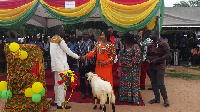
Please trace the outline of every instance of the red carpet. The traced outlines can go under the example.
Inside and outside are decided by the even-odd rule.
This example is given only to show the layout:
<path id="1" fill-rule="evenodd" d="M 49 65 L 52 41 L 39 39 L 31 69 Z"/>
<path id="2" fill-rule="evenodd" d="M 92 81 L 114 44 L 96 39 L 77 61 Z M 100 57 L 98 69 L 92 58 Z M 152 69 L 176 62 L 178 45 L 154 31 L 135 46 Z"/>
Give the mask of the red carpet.
<path id="1" fill-rule="evenodd" d="M 86 97 L 87 98 L 83 99 L 81 98 L 80 85 L 79 77 L 79 73 L 76 73 L 75 71 L 75 73 L 78 77 L 76 89 L 74 91 L 72 96 L 70 100 L 70 102 L 86 103 L 94 103 L 94 100 L 92 100 L 89 98 L 89 94 L 87 92 Z M 49 69 L 50 70 L 46 70 L 45 75 L 46 73 L 46 77 L 47 93 L 47 97 L 55 98 L 54 97 L 54 73 Z M 114 84 L 115 97 L 117 98 L 117 94 L 120 92 L 118 90 L 120 79 L 118 76 L 114 76 L 113 78 L 114 82 L 113 84 Z M 116 105 L 134 105 L 133 103 L 121 102 L 119 102 L 116 98 Z M 67 89 L 67 93 L 66 100 L 68 99 L 71 93 L 71 89 L 69 86 Z M 0 81 L 5 80 L 6 80 L 7 77 L 5 76 L 1 76 L 0 79 Z"/>

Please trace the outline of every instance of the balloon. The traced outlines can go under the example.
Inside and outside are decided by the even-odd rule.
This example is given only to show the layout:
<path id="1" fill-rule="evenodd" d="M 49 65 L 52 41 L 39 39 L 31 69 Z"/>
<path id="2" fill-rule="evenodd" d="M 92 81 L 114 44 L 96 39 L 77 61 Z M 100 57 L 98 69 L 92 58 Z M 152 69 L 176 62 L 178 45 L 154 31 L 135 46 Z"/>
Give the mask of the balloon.
<path id="1" fill-rule="evenodd" d="M 0 93 L 0 99 L 2 98 L 2 94 L 1 96 L 2 92 L 1 90 Z"/>
<path id="2" fill-rule="evenodd" d="M 26 59 L 28 55 L 26 51 L 21 50 L 20 60 L 21 59 L 22 60 Z"/>
<path id="3" fill-rule="evenodd" d="M 4 90 L 1 94 L 3 99 L 10 99 L 12 96 L 12 92 L 9 90 Z"/>
<path id="4" fill-rule="evenodd" d="M 32 101 L 35 102 L 40 102 L 41 98 L 41 95 L 39 94 L 33 94 L 32 97 Z"/>
<path id="5" fill-rule="evenodd" d="M 0 84 L 0 91 L 8 90 L 7 89 L 7 82 L 5 81 L 1 81 Z"/>
<path id="6" fill-rule="evenodd" d="M 33 93 L 34 94 L 32 90 L 32 88 L 27 88 L 25 91 L 25 96 L 28 97 L 32 97 Z"/>
<path id="7" fill-rule="evenodd" d="M 10 51 L 15 52 L 18 50 L 19 50 L 20 47 L 19 44 L 18 44 L 14 42 L 10 44 L 9 47 Z"/>
<path id="8" fill-rule="evenodd" d="M 42 96 L 46 95 L 45 94 L 45 88 L 43 88 L 41 92 L 39 94 Z"/>
<path id="9" fill-rule="evenodd" d="M 43 87 L 42 83 L 38 82 L 35 82 L 32 86 L 32 91 L 35 93 L 40 93 L 42 91 Z"/>

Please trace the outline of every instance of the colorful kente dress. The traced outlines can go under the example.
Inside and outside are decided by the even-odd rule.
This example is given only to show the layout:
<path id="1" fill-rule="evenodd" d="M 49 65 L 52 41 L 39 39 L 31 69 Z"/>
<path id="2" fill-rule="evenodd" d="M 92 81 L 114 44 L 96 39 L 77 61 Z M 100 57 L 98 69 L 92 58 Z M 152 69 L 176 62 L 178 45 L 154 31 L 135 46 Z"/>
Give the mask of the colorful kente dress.
<path id="1" fill-rule="evenodd" d="M 140 105 L 144 105 L 144 103 L 141 96 L 140 92 L 139 75 L 140 65 L 141 59 L 141 55 L 140 48 L 138 47 L 132 47 L 128 49 L 124 49 L 124 47 L 123 47 L 120 52 L 120 55 L 119 59 L 121 60 L 122 68 L 122 73 L 120 81 L 119 96 L 119 101 L 123 101 L 132 102 L 135 104 Z M 124 66 L 132 63 L 134 63 L 133 67 L 128 70 Z"/>

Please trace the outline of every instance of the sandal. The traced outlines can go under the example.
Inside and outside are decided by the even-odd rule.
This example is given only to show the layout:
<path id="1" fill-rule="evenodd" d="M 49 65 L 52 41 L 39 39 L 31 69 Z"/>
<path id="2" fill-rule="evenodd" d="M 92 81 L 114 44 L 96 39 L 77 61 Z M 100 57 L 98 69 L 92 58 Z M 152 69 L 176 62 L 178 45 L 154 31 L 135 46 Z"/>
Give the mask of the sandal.
<path id="1" fill-rule="evenodd" d="M 154 100 L 151 100 L 147 103 L 151 104 L 156 103 L 160 103 L 160 100 L 152 99 Z"/>

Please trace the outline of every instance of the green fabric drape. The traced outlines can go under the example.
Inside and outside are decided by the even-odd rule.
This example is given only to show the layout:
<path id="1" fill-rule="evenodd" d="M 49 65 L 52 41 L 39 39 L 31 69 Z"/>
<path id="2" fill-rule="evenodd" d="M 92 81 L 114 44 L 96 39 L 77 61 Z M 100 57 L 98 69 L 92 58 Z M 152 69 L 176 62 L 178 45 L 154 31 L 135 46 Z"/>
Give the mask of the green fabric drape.
<path id="1" fill-rule="evenodd" d="M 118 31 L 119 32 L 123 32 L 134 31 L 139 30 L 143 28 L 150 22 L 151 22 L 152 19 L 156 16 L 164 1 L 162 0 L 160 0 L 153 11 L 149 14 L 149 16 L 139 23 L 135 25 L 127 26 L 119 26 L 110 22 L 111 21 L 108 21 L 102 13 L 101 10 L 101 6 L 99 6 L 99 9 L 101 17 L 106 24 L 110 26 L 113 26 L 114 30 Z"/>
<path id="2" fill-rule="evenodd" d="M 11 28 L 15 27 L 15 28 L 19 26 L 20 25 L 24 24 L 25 23 L 32 17 L 36 10 L 38 6 L 38 2 L 39 4 L 38 0 L 30 9 L 18 18 L 10 21 L 0 21 L 0 27 L 3 28 Z"/>
<path id="3" fill-rule="evenodd" d="M 42 5 L 45 10 L 53 17 L 58 20 L 67 24 L 73 24 L 81 22 L 88 18 L 94 13 L 96 12 L 98 5 L 99 2 L 96 2 L 95 6 L 92 10 L 91 12 L 86 15 L 79 17 L 69 17 L 63 16 L 59 14 L 58 14 L 50 9 L 46 6 L 43 4 Z"/>

